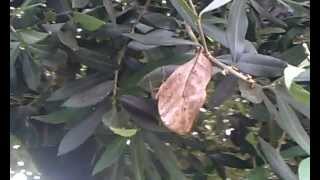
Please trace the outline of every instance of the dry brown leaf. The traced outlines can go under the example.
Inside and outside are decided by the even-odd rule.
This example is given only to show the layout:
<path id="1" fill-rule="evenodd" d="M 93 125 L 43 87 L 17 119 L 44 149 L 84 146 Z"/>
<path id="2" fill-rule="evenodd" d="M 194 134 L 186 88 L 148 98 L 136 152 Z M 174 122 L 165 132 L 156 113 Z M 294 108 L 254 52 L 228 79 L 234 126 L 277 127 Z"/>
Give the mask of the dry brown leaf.
<path id="1" fill-rule="evenodd" d="M 206 57 L 201 48 L 195 57 L 188 62 L 178 67 L 168 78 L 160 87 L 158 92 L 156 96 L 158 100 L 158 108 L 161 119 L 167 128 L 179 134 L 186 134 L 190 132 L 195 121 L 199 113 L 199 109 L 202 107 L 205 102 L 206 98 L 206 87 L 210 80 L 211 79 L 213 67 L 209 59 Z"/>

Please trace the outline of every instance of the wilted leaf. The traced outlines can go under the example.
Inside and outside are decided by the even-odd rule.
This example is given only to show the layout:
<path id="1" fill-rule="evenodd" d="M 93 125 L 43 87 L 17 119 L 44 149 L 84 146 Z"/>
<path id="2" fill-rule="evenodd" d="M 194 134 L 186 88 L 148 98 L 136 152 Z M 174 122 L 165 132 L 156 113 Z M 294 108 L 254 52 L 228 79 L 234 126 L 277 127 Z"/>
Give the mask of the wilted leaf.
<path id="1" fill-rule="evenodd" d="M 23 31 L 19 31 L 19 33 L 24 41 L 25 43 L 29 44 L 33 44 L 39 42 L 44 39 L 49 35 L 46 33 L 41 32 L 32 30 L 21 30 Z"/>
<path id="2" fill-rule="evenodd" d="M 94 175 L 100 172 L 106 168 L 110 166 L 116 162 L 122 154 L 126 146 L 126 142 L 124 138 L 117 138 L 111 143 L 107 145 L 105 150 L 103 154 L 102 154 L 100 158 L 95 165 L 95 166 L 92 173 Z"/>
<path id="3" fill-rule="evenodd" d="M 55 91 L 47 100 L 49 101 L 53 101 L 62 100 L 71 96 L 75 94 L 83 91 L 94 85 L 99 83 L 105 79 L 104 75 L 102 75 L 98 73 L 95 74 L 91 75 L 90 75 L 81 79 L 76 80 L 71 82 L 67 82 L 64 86 Z"/>
<path id="4" fill-rule="evenodd" d="M 283 72 L 284 68 L 287 66 L 285 62 L 271 56 L 264 55 L 260 54 L 256 54 L 246 53 L 247 54 L 242 54 L 238 63 L 237 66 L 242 72 L 250 74 L 256 76 L 271 77 L 275 77 L 280 76 Z"/>
<path id="5" fill-rule="evenodd" d="M 299 176 L 299 180 L 310 180 L 310 157 L 309 157 L 305 159 L 300 162 L 298 172 Z"/>
<path id="6" fill-rule="evenodd" d="M 246 14 L 246 4 L 247 0 L 234 0 L 231 6 L 230 13 L 228 19 L 227 34 L 227 38 L 232 56 L 232 60 L 236 63 L 239 59 L 240 55 L 244 50 L 245 44 L 245 37 L 247 30 L 248 24 L 248 20 Z"/>
<path id="7" fill-rule="evenodd" d="M 212 2 L 201 11 L 200 14 L 201 15 L 204 13 L 211 11 L 220 7 L 230 2 L 232 0 L 212 0 Z"/>
<path id="8" fill-rule="evenodd" d="M 83 121 L 78 125 L 68 131 L 68 132 L 63 138 L 59 146 L 58 152 L 58 156 L 69 152 L 75 149 L 85 142 L 94 132 L 97 126 L 98 126 L 102 119 L 103 114 L 107 111 L 107 109 L 106 104 L 101 104 L 96 110 Z"/>
<path id="9" fill-rule="evenodd" d="M 69 121 L 73 121 L 74 119 L 83 118 L 90 112 L 90 109 L 88 108 L 65 108 L 58 111 L 56 111 L 47 115 L 33 116 L 31 118 L 39 121 L 51 124 L 57 124 L 64 123 Z"/>
<path id="10" fill-rule="evenodd" d="M 74 21 L 78 23 L 85 29 L 89 31 L 94 31 L 98 29 L 103 25 L 105 25 L 105 22 L 94 17 L 86 14 L 75 12 L 73 14 Z"/>
<path id="11" fill-rule="evenodd" d="M 108 96 L 112 89 L 113 85 L 113 81 L 105 81 L 86 90 L 82 92 L 80 92 L 70 97 L 63 105 L 63 106 L 70 107 L 75 107 L 75 108 L 79 107 L 83 107 L 92 105 L 97 104 L 97 103 L 102 101 L 104 98 Z"/>
<path id="12" fill-rule="evenodd" d="M 74 33 L 68 30 L 69 31 L 58 31 L 57 33 L 58 37 L 61 42 L 61 43 L 70 48 L 74 51 L 75 51 L 79 50 L 79 46 L 76 39 L 75 40 L 75 36 Z"/>
<path id="13" fill-rule="evenodd" d="M 279 153 L 279 152 L 274 149 L 271 145 L 266 142 L 261 138 L 259 138 L 259 142 L 261 146 L 261 149 L 269 163 L 274 172 L 282 178 L 288 180 L 298 180 L 298 178 L 292 171 L 283 159 Z"/>
<path id="14" fill-rule="evenodd" d="M 172 37 L 166 35 L 156 34 L 148 34 L 144 35 L 135 33 L 124 33 L 123 35 L 130 38 L 135 40 L 144 44 L 151 45 L 169 46 L 180 45 L 199 45 L 189 40 L 180 39 Z"/>
<path id="15" fill-rule="evenodd" d="M 179 134 L 185 134 L 190 132 L 199 112 L 199 110 L 203 105 L 206 99 L 206 87 L 209 82 L 211 78 L 213 68 L 211 62 L 203 53 L 201 49 L 193 59 L 177 68 L 162 85 L 161 85 L 157 94 L 158 104 L 158 109 L 161 119 L 166 126 L 171 130 Z"/>

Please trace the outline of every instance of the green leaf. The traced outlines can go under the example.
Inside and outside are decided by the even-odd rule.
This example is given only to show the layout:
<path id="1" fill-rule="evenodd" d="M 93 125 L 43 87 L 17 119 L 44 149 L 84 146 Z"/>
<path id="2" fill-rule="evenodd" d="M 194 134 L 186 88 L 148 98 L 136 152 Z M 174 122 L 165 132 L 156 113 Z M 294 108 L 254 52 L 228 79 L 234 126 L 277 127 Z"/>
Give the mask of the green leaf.
<path id="1" fill-rule="evenodd" d="M 101 27 L 102 26 L 106 24 L 105 22 L 94 17 L 89 15 L 77 12 L 74 12 L 73 15 L 74 21 L 78 23 L 85 29 L 89 31 L 95 31 Z"/>
<path id="2" fill-rule="evenodd" d="M 247 0 L 234 0 L 232 3 L 229 16 L 228 17 L 227 35 L 227 38 L 232 56 L 232 60 L 237 63 L 240 54 L 244 52 L 245 46 L 245 36 L 247 31 L 248 25 L 248 21 L 245 8 L 246 8 L 246 4 Z"/>
<path id="3" fill-rule="evenodd" d="M 259 138 L 259 142 L 261 146 L 261 149 L 269 163 L 272 169 L 277 175 L 283 179 L 288 180 L 298 180 L 298 178 L 292 171 L 283 159 L 277 150 L 274 149 L 270 144 L 266 142 L 261 138 Z"/>
<path id="4" fill-rule="evenodd" d="M 165 35 L 157 34 L 149 34 L 145 35 L 134 33 L 124 33 L 123 35 L 130 38 L 147 45 L 156 45 L 165 46 L 184 45 L 198 45 L 198 44 L 188 40 L 180 39 L 171 37 L 164 34 Z"/>
<path id="5" fill-rule="evenodd" d="M 150 145 L 154 151 L 154 152 L 157 157 L 157 158 L 162 164 L 166 170 L 169 174 L 170 178 L 170 180 L 186 180 L 186 178 L 182 171 L 180 169 L 178 165 L 178 161 L 175 155 L 168 147 L 163 144 L 163 142 L 154 135 L 150 133 L 145 133 L 145 137 Z"/>
<path id="6" fill-rule="evenodd" d="M 80 79 L 72 81 L 73 82 L 68 82 L 62 87 L 58 89 L 53 93 L 51 95 L 47 100 L 48 101 L 53 101 L 62 100 L 67 98 L 73 95 L 83 91 L 99 83 L 104 80 L 105 80 L 106 77 L 104 75 L 97 73 L 96 74 L 90 75 Z"/>
<path id="7" fill-rule="evenodd" d="M 96 110 L 83 121 L 79 124 L 73 128 L 68 131 L 68 132 L 63 138 L 59 146 L 58 152 L 58 156 L 69 152 L 75 149 L 85 142 L 94 132 L 97 127 L 101 121 L 103 115 L 107 109 L 105 104 L 101 104 Z"/>
<path id="8" fill-rule="evenodd" d="M 255 169 L 251 170 L 249 176 L 248 174 L 247 180 L 266 180 L 268 176 L 266 169 L 265 169 L 262 167 L 256 167 Z"/>
<path id="9" fill-rule="evenodd" d="M 90 106 L 90 105 L 94 105 L 100 102 L 109 95 L 113 87 L 113 81 L 105 81 L 86 90 L 82 92 L 76 94 L 70 97 L 63 105 L 63 106 L 68 107 L 72 107 L 76 108 Z"/>
<path id="10" fill-rule="evenodd" d="M 58 37 L 62 44 L 63 44 L 68 47 L 74 51 L 80 50 L 79 49 L 80 47 L 79 46 L 76 39 L 75 38 L 75 34 L 71 31 L 58 31 L 57 33 Z"/>
<path id="11" fill-rule="evenodd" d="M 109 127 L 112 132 L 118 135 L 125 137 L 129 137 L 133 136 L 137 133 L 138 129 L 132 129 L 120 128 L 112 127 L 113 126 Z"/>
<path id="12" fill-rule="evenodd" d="M 302 126 L 297 116 L 290 106 L 278 95 L 277 96 L 277 102 L 279 110 L 278 117 L 275 118 L 280 127 L 287 133 L 288 133 L 291 138 L 295 141 L 309 154 L 310 154 L 310 139 L 308 135 Z"/>
<path id="13" fill-rule="evenodd" d="M 194 29 L 197 30 L 197 18 L 195 14 L 194 14 L 192 10 L 187 3 L 186 0 L 170 0 L 171 3 L 177 11 L 180 16 Z"/>
<path id="14" fill-rule="evenodd" d="M 33 116 L 31 118 L 39 121 L 51 124 L 59 124 L 64 123 L 69 121 L 73 121 L 76 119 L 80 119 L 85 117 L 90 111 L 90 109 L 88 108 L 64 108 L 62 109 L 54 112 L 47 115 Z"/>
<path id="15" fill-rule="evenodd" d="M 123 152 L 126 146 L 126 142 L 124 138 L 116 138 L 113 142 L 107 145 L 104 152 L 103 153 L 100 157 L 100 158 L 95 165 L 92 174 L 95 175 L 100 172 L 106 168 L 107 168 L 113 164 L 119 159 Z"/>
<path id="16" fill-rule="evenodd" d="M 281 156 L 285 159 L 289 159 L 302 156 L 307 156 L 307 153 L 299 146 L 294 146 L 292 147 L 291 147 L 285 150 L 281 151 Z"/>
<path id="17" fill-rule="evenodd" d="M 295 83 L 292 83 L 290 89 L 290 94 L 298 101 L 302 103 L 307 106 L 310 106 L 310 93 L 301 86 Z"/>
<path id="18" fill-rule="evenodd" d="M 299 180 L 310 180 L 310 157 L 309 157 L 305 159 L 300 162 L 298 172 L 299 176 Z"/>
<path id="19" fill-rule="evenodd" d="M 91 0 L 72 0 L 72 8 L 84 8 L 90 1 Z"/>
<path id="20" fill-rule="evenodd" d="M 265 27 L 267 28 L 259 29 L 258 31 L 259 35 L 264 35 L 275 34 L 282 33 L 286 32 L 286 30 L 282 28 L 276 27 Z"/>
<path id="21" fill-rule="evenodd" d="M 142 134 L 139 134 L 133 138 L 130 150 L 131 150 L 131 157 L 133 165 L 133 171 L 135 178 L 135 180 L 142 180 L 146 179 L 144 174 L 144 170 L 148 167 L 145 167 L 145 151 L 146 151 L 143 139 L 141 135 Z"/>
<path id="22" fill-rule="evenodd" d="M 21 36 L 25 43 L 30 44 L 34 44 L 41 41 L 47 37 L 48 35 L 49 34 L 33 30 L 20 30 L 22 31 L 18 31 L 18 32 Z"/>
<path id="23" fill-rule="evenodd" d="M 34 62 L 28 54 L 24 53 L 22 55 L 23 58 L 20 60 L 22 60 L 23 70 L 24 79 L 29 88 L 34 91 L 37 91 L 41 83 L 41 70 L 39 66 Z"/>
<path id="24" fill-rule="evenodd" d="M 230 2 L 232 0 L 214 0 L 200 12 L 199 16 L 200 16 L 205 13 L 216 9 Z"/>

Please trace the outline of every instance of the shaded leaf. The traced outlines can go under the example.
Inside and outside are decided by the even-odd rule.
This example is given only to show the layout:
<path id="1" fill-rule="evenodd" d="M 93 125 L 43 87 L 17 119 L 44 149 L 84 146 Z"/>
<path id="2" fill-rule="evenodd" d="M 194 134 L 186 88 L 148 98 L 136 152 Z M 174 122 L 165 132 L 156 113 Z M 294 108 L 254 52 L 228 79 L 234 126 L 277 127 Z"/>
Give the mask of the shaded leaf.
<path id="1" fill-rule="evenodd" d="M 58 152 L 58 156 L 64 154 L 65 154 L 75 149 L 85 142 L 94 132 L 97 127 L 101 121 L 102 119 L 103 114 L 105 113 L 107 109 L 105 104 L 100 104 L 102 105 L 98 106 L 96 110 L 83 121 L 79 124 L 73 128 L 69 130 L 65 136 L 63 138 L 59 146 Z"/>
<path id="2" fill-rule="evenodd" d="M 30 44 L 34 44 L 41 41 L 47 37 L 48 35 L 47 33 L 39 32 L 40 31 L 28 30 L 23 30 L 19 31 L 19 33 L 24 41 L 25 43 Z"/>
<path id="3" fill-rule="evenodd" d="M 309 107 L 310 107 L 310 93 L 301 86 L 295 83 L 292 83 L 291 87 L 290 88 L 290 94 L 298 101 Z"/>
<path id="4" fill-rule="evenodd" d="M 288 49 L 282 53 L 281 52 L 280 58 L 286 61 L 290 64 L 296 66 L 298 66 L 304 60 L 308 57 L 308 55 L 305 51 L 304 47 L 301 45 L 297 45 Z"/>
<path id="5" fill-rule="evenodd" d="M 310 139 L 307 133 L 306 132 L 303 128 L 297 116 L 290 106 L 283 100 L 283 98 L 278 95 L 277 96 L 277 102 L 279 110 L 279 114 L 277 119 L 276 117 L 276 120 L 279 125 L 284 131 L 288 133 L 291 138 L 295 141 L 309 154 L 310 154 Z"/>
<path id="6" fill-rule="evenodd" d="M 289 159 L 297 157 L 306 156 L 307 156 L 307 154 L 301 147 L 297 145 L 298 146 L 293 146 L 285 150 L 281 151 L 281 156 L 285 159 Z"/>
<path id="7" fill-rule="evenodd" d="M 299 176 L 299 180 L 310 180 L 310 157 L 309 157 L 305 159 L 300 162 L 298 172 Z"/>
<path id="8" fill-rule="evenodd" d="M 59 32 L 61 29 L 65 24 L 66 23 L 57 23 L 53 24 L 42 24 L 42 26 L 48 33 L 53 32 L 51 33 Z"/>
<path id="9" fill-rule="evenodd" d="M 286 32 L 286 30 L 282 28 L 276 27 L 265 27 L 267 28 L 259 29 L 258 31 L 259 35 L 264 35 L 273 34 L 277 34 Z"/>
<path id="10" fill-rule="evenodd" d="M 161 83 L 171 75 L 175 70 L 178 66 L 179 65 L 169 65 L 165 66 L 162 66 L 157 68 L 144 76 L 138 83 L 139 86 L 146 90 L 150 92 L 153 92 L 155 89 L 160 87 Z"/>
<path id="11" fill-rule="evenodd" d="M 142 180 L 146 179 L 145 177 L 144 170 L 148 168 L 150 168 L 145 166 L 145 154 L 146 152 L 143 138 L 142 138 L 141 134 L 139 134 L 133 138 L 131 148 L 130 147 L 131 153 L 131 157 L 133 164 L 133 171 L 135 180 Z"/>
<path id="12" fill-rule="evenodd" d="M 209 82 L 210 81 L 213 69 L 211 63 L 203 53 L 201 49 L 193 59 L 177 68 L 169 77 L 160 87 L 158 92 L 156 96 L 158 100 L 158 109 L 161 119 L 167 128 L 179 134 L 185 134 L 191 131 L 193 125 L 198 115 L 200 109 L 203 105 L 206 99 L 206 87 Z"/>
<path id="13" fill-rule="evenodd" d="M 61 42 L 61 43 L 70 48 L 74 51 L 75 51 L 79 50 L 79 46 L 76 39 L 75 40 L 75 36 L 74 33 L 68 30 L 69 31 L 58 31 L 57 33 L 58 37 Z"/>
<path id="14" fill-rule="evenodd" d="M 202 14 L 216 9 L 230 2 L 232 0 L 212 0 L 212 2 L 201 11 L 199 15 L 201 16 Z"/>
<path id="15" fill-rule="evenodd" d="M 267 179 L 268 175 L 266 169 L 265 169 L 262 167 L 257 167 L 252 170 L 251 171 L 247 178 L 249 180 L 263 180 Z"/>
<path id="16" fill-rule="evenodd" d="M 237 157 L 230 154 L 222 153 L 217 153 L 215 154 L 209 154 L 210 158 L 213 158 L 216 162 L 217 163 L 222 164 L 224 166 L 233 167 L 231 168 L 246 169 L 250 169 L 252 168 L 252 164 L 247 160 L 243 160 Z"/>
<path id="17" fill-rule="evenodd" d="M 185 0 L 170 0 L 171 3 L 177 11 L 180 16 L 189 24 L 192 28 L 197 30 L 197 18 L 196 16 Z"/>
<path id="18" fill-rule="evenodd" d="M 99 102 L 100 102 L 109 95 L 113 87 L 113 81 L 105 81 L 88 89 L 84 91 L 71 96 L 63 105 L 63 106 L 68 107 L 83 107 L 93 105 L 98 103 Z"/>
<path id="19" fill-rule="evenodd" d="M 129 48 L 139 51 L 147 50 L 152 49 L 160 46 L 156 45 L 148 45 L 141 43 L 137 41 L 130 41 L 130 43 L 128 45 Z"/>
<path id="20" fill-rule="evenodd" d="M 227 36 L 225 32 L 219 28 L 211 24 L 204 22 L 203 25 L 203 30 L 206 35 L 211 38 L 217 41 L 223 45 L 223 46 L 227 47 L 231 47 L 231 46 L 228 41 L 227 38 Z"/>
<path id="21" fill-rule="evenodd" d="M 292 171 L 286 163 L 282 158 L 278 151 L 275 150 L 270 144 L 266 142 L 261 138 L 259 138 L 259 142 L 261 147 L 261 149 L 269 163 L 273 171 L 280 177 L 286 180 L 298 180 L 298 178 Z"/>
<path id="22" fill-rule="evenodd" d="M 100 172 L 106 168 L 107 168 L 113 164 L 119 159 L 123 152 L 126 146 L 126 142 L 124 138 L 116 138 L 113 142 L 107 145 L 104 152 L 103 153 L 100 157 L 100 158 L 95 165 L 95 166 L 92 173 L 94 175 Z"/>
<path id="23" fill-rule="evenodd" d="M 89 31 L 94 31 L 98 29 L 103 25 L 105 25 L 105 22 L 94 17 L 86 14 L 75 12 L 73 14 L 73 18 L 75 22 L 79 23 L 83 28 Z"/>
<path id="24" fill-rule="evenodd" d="M 246 0 L 234 0 L 232 3 L 229 16 L 228 19 L 227 34 L 226 34 L 230 49 L 232 56 L 233 61 L 236 62 L 239 60 L 240 52 L 241 54 L 244 50 L 245 44 L 245 37 L 248 25 L 248 21 L 245 8 L 246 8 Z"/>
<path id="25" fill-rule="evenodd" d="M 88 108 L 83 108 L 79 109 L 75 108 L 65 108 L 58 111 L 56 111 L 47 115 L 33 116 L 30 118 L 46 123 L 53 124 L 57 124 L 64 123 L 69 121 L 73 121 L 75 119 L 84 118 L 90 111 L 90 109 Z"/>
<path id="26" fill-rule="evenodd" d="M 86 77 L 77 80 L 71 81 L 73 82 L 68 82 L 62 87 L 57 90 L 53 93 L 51 95 L 47 100 L 48 101 L 53 101 L 62 100 L 71 96 L 75 94 L 83 91 L 94 85 L 99 83 L 105 79 L 105 76 L 101 74 L 97 73 L 95 74 L 86 76 Z"/>
<path id="27" fill-rule="evenodd" d="M 135 40 L 144 44 L 151 45 L 169 46 L 180 45 L 199 45 L 189 40 L 180 39 L 172 37 L 166 35 L 156 34 L 158 35 L 151 34 L 143 35 L 135 33 L 124 33 L 123 35 L 130 38 Z"/>
<path id="28" fill-rule="evenodd" d="M 103 0 L 103 4 L 105 8 L 106 12 L 107 11 L 109 18 L 110 16 L 111 22 L 114 24 L 112 25 L 116 25 L 116 15 L 115 11 L 113 7 L 112 0 Z"/>
<path id="29" fill-rule="evenodd" d="M 158 159 L 169 174 L 171 180 L 186 180 L 186 178 L 182 171 L 179 169 L 178 165 L 178 161 L 174 153 L 166 146 L 162 143 L 160 139 L 159 139 L 154 135 L 150 133 L 145 133 L 144 136 L 148 143 L 152 148 L 153 149 L 157 159 Z"/>
<path id="30" fill-rule="evenodd" d="M 209 102 L 209 106 L 212 108 L 219 106 L 228 99 L 232 97 L 232 96 L 235 92 L 237 88 L 238 78 L 235 76 L 231 75 L 227 75 L 223 80 L 219 82 L 219 83 L 215 89 L 213 96 L 210 98 Z"/>
<path id="31" fill-rule="evenodd" d="M 23 68 L 24 79 L 26 83 L 31 90 L 37 91 L 40 85 L 41 81 L 41 71 L 40 67 L 36 64 L 34 62 L 32 58 L 31 60 L 31 57 L 25 53 L 23 53 L 22 56 L 24 58 L 20 59 L 22 60 Z"/>
<path id="32" fill-rule="evenodd" d="M 266 10 L 258 3 L 254 0 L 250 0 L 250 2 L 254 9 L 262 16 L 266 18 L 272 22 L 282 27 L 287 27 L 287 24 L 283 21 L 277 18 L 272 15 Z"/>
<path id="33" fill-rule="evenodd" d="M 91 0 L 72 0 L 72 8 L 84 8 L 90 1 Z"/>
<path id="34" fill-rule="evenodd" d="M 158 28 L 169 30 L 176 30 L 174 29 L 178 28 L 178 24 L 176 22 L 174 18 L 166 16 L 160 13 L 149 12 L 143 15 L 143 19 L 148 23 Z"/>
<path id="35" fill-rule="evenodd" d="M 270 77 L 274 77 L 281 76 L 285 67 L 287 66 L 285 62 L 273 57 L 265 55 L 259 54 L 255 54 L 245 53 L 247 54 L 242 54 L 238 63 L 237 66 L 240 70 L 242 72 L 250 74 L 256 76 Z"/>
<path id="36" fill-rule="evenodd" d="M 250 87 L 251 85 L 246 82 L 240 80 L 238 81 L 239 87 L 239 89 L 241 93 L 241 96 L 245 98 L 251 102 L 257 104 L 258 104 L 264 101 L 263 100 L 260 94 L 261 94 L 261 88 L 257 87 Z"/>

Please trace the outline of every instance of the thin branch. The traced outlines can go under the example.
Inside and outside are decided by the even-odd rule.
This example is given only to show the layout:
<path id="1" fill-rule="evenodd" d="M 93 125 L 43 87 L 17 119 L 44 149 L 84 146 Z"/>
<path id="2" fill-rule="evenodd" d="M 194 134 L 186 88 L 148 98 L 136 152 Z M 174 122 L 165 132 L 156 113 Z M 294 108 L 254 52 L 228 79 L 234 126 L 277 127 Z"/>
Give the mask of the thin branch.
<path id="1" fill-rule="evenodd" d="M 235 68 L 224 64 L 218 60 L 209 53 L 206 54 L 209 60 L 214 64 L 215 64 L 222 69 L 227 73 L 231 74 L 251 84 L 256 84 L 256 82 L 251 76 L 247 75 L 244 74 L 240 72 L 236 69 Z"/>
<path id="2" fill-rule="evenodd" d="M 284 132 L 283 131 L 282 135 L 278 141 L 277 151 L 281 152 L 280 151 L 282 146 L 285 142 L 286 137 L 286 133 Z"/>
<path id="3" fill-rule="evenodd" d="M 185 24 L 185 28 L 188 34 L 193 41 L 199 44 L 199 42 L 194 33 L 192 30 L 193 29 L 189 26 L 191 25 L 188 25 L 186 22 Z"/>

